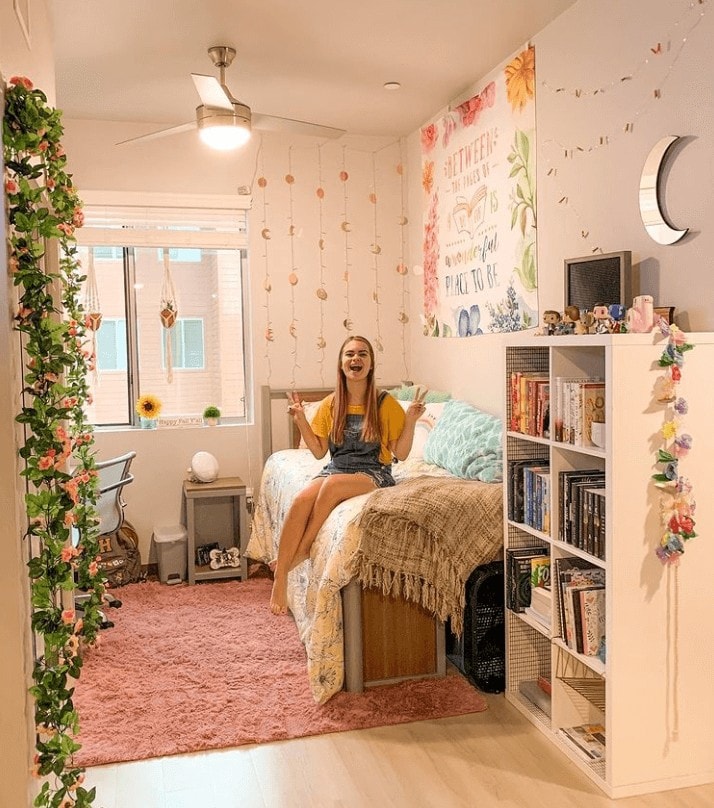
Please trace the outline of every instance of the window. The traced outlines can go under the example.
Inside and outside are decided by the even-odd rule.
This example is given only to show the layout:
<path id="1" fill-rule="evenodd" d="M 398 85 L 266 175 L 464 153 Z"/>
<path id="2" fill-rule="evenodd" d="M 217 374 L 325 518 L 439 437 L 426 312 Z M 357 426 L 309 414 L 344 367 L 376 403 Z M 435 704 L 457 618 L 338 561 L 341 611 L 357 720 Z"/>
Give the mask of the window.
<path id="1" fill-rule="evenodd" d="M 120 370 L 127 371 L 127 359 L 126 320 L 117 318 L 103 318 L 100 327 L 96 333 L 96 347 L 97 367 L 99 372 Z"/>
<path id="2" fill-rule="evenodd" d="M 204 369 L 204 324 L 202 319 L 196 318 L 179 318 L 169 332 L 171 344 L 172 369 Z M 162 341 L 162 366 L 167 369 L 166 354 L 166 341 L 165 337 Z"/>
<path id="3" fill-rule="evenodd" d="M 102 323 L 94 334 L 98 370 L 88 378 L 92 402 L 87 409 L 88 419 L 97 426 L 138 425 L 134 405 L 140 394 L 154 394 L 162 403 L 162 416 L 200 415 L 209 403 L 221 408 L 223 422 L 240 422 L 249 415 L 251 397 L 249 365 L 245 350 L 248 325 L 245 309 L 247 241 L 244 211 L 217 211 L 166 209 L 95 208 L 85 205 L 85 225 L 78 233 L 78 252 L 83 274 L 88 276 L 79 300 L 94 286 Z M 169 290 L 176 305 L 176 320 L 171 328 L 164 328 L 160 314 L 162 299 Z M 164 261 L 164 249 L 168 249 L 168 276 Z"/>

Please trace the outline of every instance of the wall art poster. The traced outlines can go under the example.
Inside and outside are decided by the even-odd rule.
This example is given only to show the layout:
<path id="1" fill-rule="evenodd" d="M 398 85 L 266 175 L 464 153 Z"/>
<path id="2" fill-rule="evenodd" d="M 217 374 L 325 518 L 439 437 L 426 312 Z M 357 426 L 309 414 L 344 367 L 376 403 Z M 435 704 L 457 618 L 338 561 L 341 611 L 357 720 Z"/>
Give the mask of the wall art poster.
<path id="1" fill-rule="evenodd" d="M 424 228 L 423 263 L 425 334 L 430 336 L 457 337 L 522 330 L 537 325 L 536 202 L 535 49 L 526 45 L 481 82 L 475 96 L 421 128 Z"/>

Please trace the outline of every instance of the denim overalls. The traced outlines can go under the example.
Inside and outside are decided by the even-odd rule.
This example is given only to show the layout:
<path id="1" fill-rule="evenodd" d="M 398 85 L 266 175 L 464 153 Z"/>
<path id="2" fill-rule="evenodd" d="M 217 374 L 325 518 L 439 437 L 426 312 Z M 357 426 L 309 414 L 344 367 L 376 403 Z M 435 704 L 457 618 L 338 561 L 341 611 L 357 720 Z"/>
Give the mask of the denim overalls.
<path id="1" fill-rule="evenodd" d="M 363 416 L 358 414 L 347 414 L 342 444 L 338 447 L 328 438 L 328 444 L 331 457 L 330 461 L 317 476 L 321 477 L 339 473 L 363 473 L 371 477 L 379 488 L 396 485 L 391 473 L 391 464 L 384 465 L 379 461 L 380 449 L 380 442 L 364 442 L 361 437 L 361 431 Z"/>

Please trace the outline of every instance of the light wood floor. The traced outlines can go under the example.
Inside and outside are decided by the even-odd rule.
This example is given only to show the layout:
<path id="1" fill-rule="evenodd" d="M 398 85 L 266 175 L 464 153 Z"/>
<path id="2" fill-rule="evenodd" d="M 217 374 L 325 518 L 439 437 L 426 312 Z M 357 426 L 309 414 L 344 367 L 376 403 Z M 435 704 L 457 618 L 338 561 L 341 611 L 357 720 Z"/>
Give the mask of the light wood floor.
<path id="1" fill-rule="evenodd" d="M 96 808 L 463 808 L 560 808 L 564 806 L 576 808 L 713 808 L 714 785 L 610 801 L 532 725 L 500 696 L 487 696 L 490 709 L 480 714 L 322 736 L 89 769 L 86 786 L 97 785 Z"/>

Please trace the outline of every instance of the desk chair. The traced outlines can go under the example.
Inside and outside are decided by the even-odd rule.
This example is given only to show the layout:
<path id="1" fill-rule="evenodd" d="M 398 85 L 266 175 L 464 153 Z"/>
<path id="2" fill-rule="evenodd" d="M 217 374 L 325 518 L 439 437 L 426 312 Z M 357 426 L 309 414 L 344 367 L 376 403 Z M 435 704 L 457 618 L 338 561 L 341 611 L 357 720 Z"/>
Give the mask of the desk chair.
<path id="1" fill-rule="evenodd" d="M 97 509 L 99 520 L 99 543 L 101 548 L 102 537 L 113 533 L 121 528 L 124 522 L 124 511 L 125 503 L 122 497 L 122 492 L 125 486 L 133 482 L 134 477 L 129 471 L 132 462 L 136 454 L 134 450 L 118 457 L 96 463 L 95 467 L 98 473 L 99 489 L 99 495 L 97 503 Z M 106 592 L 103 597 L 108 606 L 115 607 L 121 606 L 121 600 Z M 75 595 L 75 607 L 80 610 L 82 601 L 90 596 L 77 591 Z M 102 624 L 103 628 L 112 627 L 112 623 L 104 618 Z M 79 534 L 74 534 L 73 539 L 75 545 L 79 540 Z"/>

